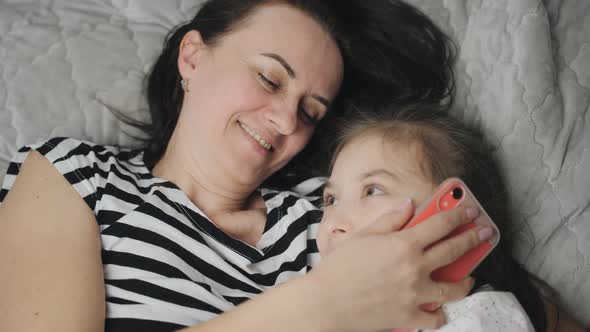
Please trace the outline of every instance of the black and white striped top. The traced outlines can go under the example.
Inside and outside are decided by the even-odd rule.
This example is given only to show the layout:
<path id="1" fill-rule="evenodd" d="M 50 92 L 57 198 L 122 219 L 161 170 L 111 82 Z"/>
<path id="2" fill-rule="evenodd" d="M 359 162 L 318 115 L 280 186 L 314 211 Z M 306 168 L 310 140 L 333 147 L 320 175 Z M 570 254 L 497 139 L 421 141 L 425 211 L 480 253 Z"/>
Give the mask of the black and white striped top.
<path id="1" fill-rule="evenodd" d="M 169 181 L 153 176 L 144 163 L 142 151 L 100 145 L 68 138 L 55 138 L 50 140 L 21 148 L 10 165 L 0 192 L 0 204 L 12 186 L 22 163 L 32 148 L 46 157 L 82 197 L 95 214 L 100 230 L 107 301 L 106 331 L 167 331 L 197 324 L 233 307 L 270 287 L 306 273 L 319 259 L 315 238 L 319 216 L 316 198 L 307 194 L 316 194 L 321 183 L 321 179 L 311 179 L 288 191 L 260 189 L 267 208 L 267 221 L 263 234 L 255 248 L 225 234 L 195 206 L 179 188 Z"/>

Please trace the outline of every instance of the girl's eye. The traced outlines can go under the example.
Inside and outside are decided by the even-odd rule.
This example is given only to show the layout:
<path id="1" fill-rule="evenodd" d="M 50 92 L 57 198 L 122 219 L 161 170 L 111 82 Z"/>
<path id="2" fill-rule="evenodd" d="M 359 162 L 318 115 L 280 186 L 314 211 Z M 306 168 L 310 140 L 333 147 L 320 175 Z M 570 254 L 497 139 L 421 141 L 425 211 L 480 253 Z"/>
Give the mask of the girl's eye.
<path id="1" fill-rule="evenodd" d="M 325 207 L 333 205 L 336 203 L 336 200 L 334 196 L 330 195 L 324 195 L 323 200 L 323 207 Z"/>
<path id="2" fill-rule="evenodd" d="M 370 186 L 366 188 L 365 192 L 366 196 L 368 196 L 383 195 L 385 192 L 383 190 L 375 186 Z"/>
<path id="3" fill-rule="evenodd" d="M 276 83 L 262 74 L 260 73 L 258 73 L 258 77 L 261 82 L 266 89 L 270 92 L 275 92 L 279 91 L 281 87 L 279 83 Z"/>

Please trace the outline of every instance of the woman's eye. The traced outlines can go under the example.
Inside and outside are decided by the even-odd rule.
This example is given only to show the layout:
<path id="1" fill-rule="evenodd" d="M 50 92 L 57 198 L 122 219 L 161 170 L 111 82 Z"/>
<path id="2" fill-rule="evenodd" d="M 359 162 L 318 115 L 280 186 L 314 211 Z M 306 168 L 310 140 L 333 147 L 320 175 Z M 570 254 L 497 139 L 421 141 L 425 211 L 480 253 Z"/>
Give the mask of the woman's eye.
<path id="1" fill-rule="evenodd" d="M 302 106 L 300 106 L 299 109 L 299 113 L 300 113 L 302 117 L 304 122 L 309 125 L 314 125 L 317 123 L 317 119 L 312 115 Z"/>
<path id="2" fill-rule="evenodd" d="M 336 200 L 334 196 L 330 195 L 325 195 L 323 198 L 323 205 L 324 207 L 334 205 L 336 202 Z"/>
<path id="3" fill-rule="evenodd" d="M 275 92 L 279 91 L 281 87 L 280 84 L 276 83 L 260 73 L 258 73 L 258 77 L 261 82 L 265 88 L 271 92 Z"/>
<path id="4" fill-rule="evenodd" d="M 369 196 L 381 195 L 384 194 L 384 191 L 379 188 L 375 186 L 371 186 L 366 189 L 366 195 Z"/>

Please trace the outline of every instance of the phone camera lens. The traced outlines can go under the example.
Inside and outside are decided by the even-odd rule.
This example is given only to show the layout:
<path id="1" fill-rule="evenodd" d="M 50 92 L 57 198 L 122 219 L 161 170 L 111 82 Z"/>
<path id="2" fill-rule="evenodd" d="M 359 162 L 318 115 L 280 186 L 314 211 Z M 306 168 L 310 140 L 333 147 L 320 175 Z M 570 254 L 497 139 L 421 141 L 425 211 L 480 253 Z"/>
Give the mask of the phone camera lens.
<path id="1" fill-rule="evenodd" d="M 457 187 L 453 189 L 452 194 L 453 198 L 457 200 L 462 198 L 463 194 L 463 190 L 462 189 Z"/>

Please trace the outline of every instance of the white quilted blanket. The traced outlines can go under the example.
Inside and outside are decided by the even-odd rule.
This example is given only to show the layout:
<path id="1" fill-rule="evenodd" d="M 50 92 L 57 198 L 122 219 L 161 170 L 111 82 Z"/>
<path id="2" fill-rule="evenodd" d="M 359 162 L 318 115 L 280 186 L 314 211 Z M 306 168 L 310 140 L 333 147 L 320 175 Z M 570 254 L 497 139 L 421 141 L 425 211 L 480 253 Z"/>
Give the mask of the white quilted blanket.
<path id="1" fill-rule="evenodd" d="M 496 147 L 508 178 L 520 240 L 517 256 L 529 268 L 558 289 L 568 310 L 586 325 L 590 325 L 590 238 L 590 72 L 590 0 L 412 0 L 436 21 L 454 38 L 459 46 L 457 112 L 467 121 L 479 123 Z M 0 173 L 4 174 L 8 162 L 19 146 L 53 136 L 70 136 L 102 143 L 135 144 L 123 132 L 124 128 L 111 114 L 105 105 L 141 117 L 146 116 L 141 82 L 160 48 L 165 34 L 171 27 L 193 15 L 200 4 L 200 0 L 0 0 Z"/>

